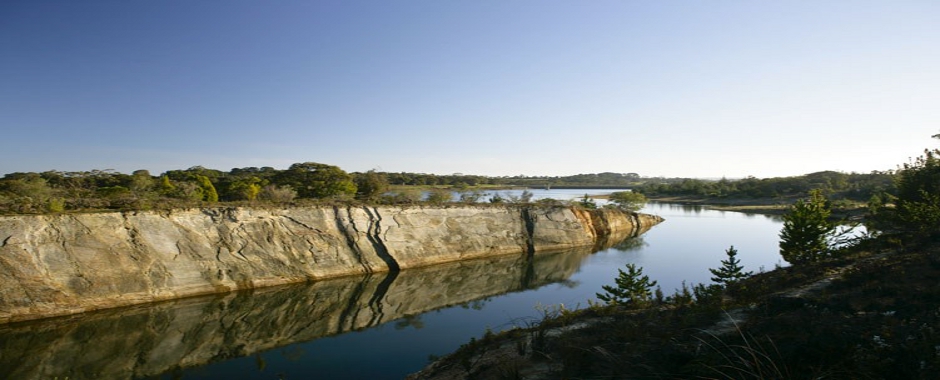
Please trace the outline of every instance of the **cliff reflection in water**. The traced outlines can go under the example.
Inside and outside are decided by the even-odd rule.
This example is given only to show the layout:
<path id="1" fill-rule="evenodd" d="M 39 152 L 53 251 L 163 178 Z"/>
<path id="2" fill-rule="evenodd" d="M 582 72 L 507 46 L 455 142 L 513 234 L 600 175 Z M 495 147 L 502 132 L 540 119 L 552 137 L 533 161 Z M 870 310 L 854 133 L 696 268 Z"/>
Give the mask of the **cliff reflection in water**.
<path id="1" fill-rule="evenodd" d="M 502 257 L 460 262 L 398 272 L 335 279 L 306 284 L 195 298 L 46 320 L 0 326 L 0 378 L 8 379 L 57 378 L 133 378 L 153 376 L 179 368 L 191 367 L 283 346 L 370 327 L 433 310 L 501 294 L 529 289 L 566 280 L 579 268 L 584 257 L 593 250 L 587 248 L 554 253 L 540 253 L 529 259 L 520 256 Z"/>

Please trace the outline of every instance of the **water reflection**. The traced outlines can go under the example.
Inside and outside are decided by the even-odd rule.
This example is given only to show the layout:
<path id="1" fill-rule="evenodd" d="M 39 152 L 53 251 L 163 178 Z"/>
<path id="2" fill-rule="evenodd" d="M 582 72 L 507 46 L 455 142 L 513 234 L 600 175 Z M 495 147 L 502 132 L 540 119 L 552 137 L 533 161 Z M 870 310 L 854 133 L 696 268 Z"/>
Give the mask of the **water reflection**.
<path id="1" fill-rule="evenodd" d="M 250 356 L 266 350 L 367 328 L 393 321 L 396 329 L 423 327 L 420 315 L 427 311 L 460 304 L 470 308 L 481 308 L 486 299 L 498 295 L 536 288 L 547 284 L 564 282 L 576 272 L 591 248 L 538 254 L 531 258 L 512 256 L 461 262 L 399 272 L 329 280 L 306 284 L 195 298 L 39 321 L 0 326 L 0 378 L 10 379 L 55 378 L 131 378 L 146 377 L 235 357 Z M 262 356 L 255 357 L 259 369 L 268 366 Z"/>
<path id="2" fill-rule="evenodd" d="M 648 245 L 642 236 L 641 236 L 630 239 L 625 239 L 619 243 L 614 245 L 609 248 L 620 252 L 627 252 L 641 250 Z"/>

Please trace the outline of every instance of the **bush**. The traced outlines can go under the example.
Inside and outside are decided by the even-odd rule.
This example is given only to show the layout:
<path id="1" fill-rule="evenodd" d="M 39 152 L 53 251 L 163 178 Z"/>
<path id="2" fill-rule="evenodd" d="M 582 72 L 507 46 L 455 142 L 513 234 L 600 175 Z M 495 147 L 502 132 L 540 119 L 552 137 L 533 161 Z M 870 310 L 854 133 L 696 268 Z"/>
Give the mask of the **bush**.
<path id="1" fill-rule="evenodd" d="M 641 193 L 629 191 L 624 191 L 620 192 L 614 192 L 610 194 L 610 201 L 612 202 L 622 209 L 635 212 L 643 207 L 648 201 L 646 197 Z"/>
<path id="2" fill-rule="evenodd" d="M 287 186 L 280 187 L 273 185 L 268 185 L 263 188 L 259 194 L 259 198 L 263 200 L 284 203 L 293 201 L 297 194 L 291 187 Z"/>

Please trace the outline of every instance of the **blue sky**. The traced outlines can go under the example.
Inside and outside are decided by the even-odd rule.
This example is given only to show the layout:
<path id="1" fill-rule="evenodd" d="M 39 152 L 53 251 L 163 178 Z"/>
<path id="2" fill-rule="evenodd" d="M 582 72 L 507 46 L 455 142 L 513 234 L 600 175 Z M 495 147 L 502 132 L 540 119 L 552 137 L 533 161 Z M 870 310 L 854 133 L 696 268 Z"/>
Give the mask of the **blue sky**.
<path id="1" fill-rule="evenodd" d="M 312 161 L 336 165 L 348 171 L 369 170 L 496 175 L 564 175 L 601 172 L 637 172 L 644 176 L 695 177 L 790 176 L 825 170 L 865 172 L 891 169 L 939 143 L 929 137 L 940 130 L 940 1 L 367 1 L 12 1 L 0 2 L 0 174 L 25 171 L 113 169 L 127 173 L 140 168 L 156 173 L 199 165 L 220 170 L 252 166 L 288 167 L 291 163 Z"/>

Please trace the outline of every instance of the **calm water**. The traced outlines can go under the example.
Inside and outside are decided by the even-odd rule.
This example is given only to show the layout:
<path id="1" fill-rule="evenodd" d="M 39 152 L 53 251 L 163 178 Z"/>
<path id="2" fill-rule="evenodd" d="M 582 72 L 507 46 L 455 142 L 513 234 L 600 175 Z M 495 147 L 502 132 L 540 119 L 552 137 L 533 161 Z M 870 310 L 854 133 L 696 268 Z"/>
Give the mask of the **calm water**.
<path id="1" fill-rule="evenodd" d="M 726 249 L 733 244 L 747 270 L 769 270 L 782 263 L 777 252 L 777 235 L 782 223 L 769 217 L 666 204 L 651 204 L 641 211 L 661 215 L 667 220 L 636 240 L 600 252 L 573 251 L 539 255 L 531 262 L 515 257 L 457 263 L 397 273 L 338 279 L 309 284 L 192 299 L 30 323 L 0 326 L 0 378 L 88 378 L 279 379 L 398 379 L 425 366 L 431 355 L 445 355 L 488 329 L 495 331 L 528 324 L 542 316 L 540 308 L 563 303 L 567 308 L 585 307 L 602 285 L 611 284 L 619 269 L 627 263 L 636 263 L 669 294 L 683 282 L 709 282 L 708 268 L 718 267 Z M 571 196 L 559 199 L 580 198 L 586 190 L 559 190 Z"/>

